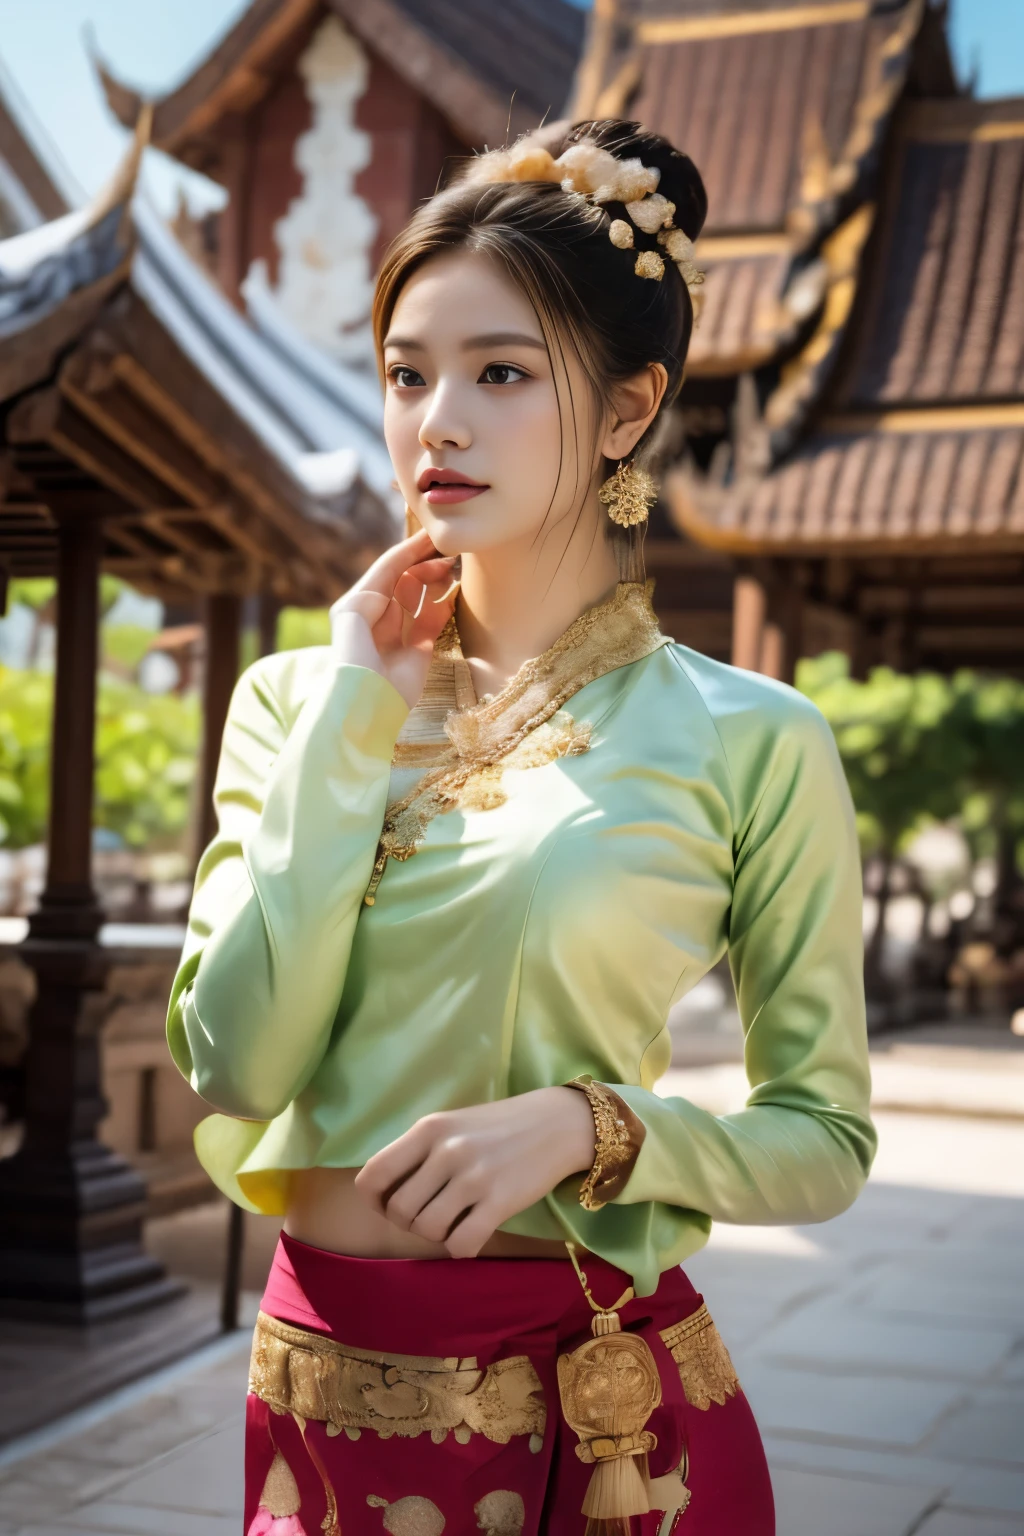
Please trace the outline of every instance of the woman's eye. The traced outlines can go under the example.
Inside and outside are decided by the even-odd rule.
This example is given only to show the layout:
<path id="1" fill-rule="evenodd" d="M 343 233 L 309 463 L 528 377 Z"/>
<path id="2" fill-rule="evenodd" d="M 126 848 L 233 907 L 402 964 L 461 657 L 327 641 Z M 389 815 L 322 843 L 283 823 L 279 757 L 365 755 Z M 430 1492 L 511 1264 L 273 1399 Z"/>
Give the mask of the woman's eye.
<path id="1" fill-rule="evenodd" d="M 422 376 L 415 370 L 405 365 L 394 365 L 389 371 L 389 376 L 393 384 L 400 388 L 409 388 L 418 386 L 424 383 Z"/>
<path id="2" fill-rule="evenodd" d="M 502 385 L 513 383 L 528 376 L 524 370 L 508 364 L 491 364 L 486 367 L 481 376 L 480 382 L 491 384 Z"/>

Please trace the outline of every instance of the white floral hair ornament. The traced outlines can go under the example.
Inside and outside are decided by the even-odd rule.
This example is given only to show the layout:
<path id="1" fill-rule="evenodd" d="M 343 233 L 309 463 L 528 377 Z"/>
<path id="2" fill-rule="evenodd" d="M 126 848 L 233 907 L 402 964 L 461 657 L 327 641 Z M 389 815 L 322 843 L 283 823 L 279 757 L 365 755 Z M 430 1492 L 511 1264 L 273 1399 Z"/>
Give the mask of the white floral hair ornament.
<path id="1" fill-rule="evenodd" d="M 661 173 L 657 167 L 645 167 L 639 159 L 618 160 L 611 152 L 587 140 L 572 145 L 556 159 L 528 134 L 509 149 L 491 151 L 474 159 L 465 180 L 480 183 L 535 181 L 557 183 L 567 192 L 575 192 L 596 205 L 619 201 L 630 219 L 612 219 L 608 232 L 611 244 L 626 251 L 635 247 L 633 227 L 654 236 L 678 269 L 693 302 L 695 317 L 699 314 L 704 273 L 695 266 L 693 241 L 673 224 L 677 205 L 656 191 Z M 664 260 L 656 250 L 638 250 L 633 271 L 640 277 L 661 281 L 665 268 Z"/>

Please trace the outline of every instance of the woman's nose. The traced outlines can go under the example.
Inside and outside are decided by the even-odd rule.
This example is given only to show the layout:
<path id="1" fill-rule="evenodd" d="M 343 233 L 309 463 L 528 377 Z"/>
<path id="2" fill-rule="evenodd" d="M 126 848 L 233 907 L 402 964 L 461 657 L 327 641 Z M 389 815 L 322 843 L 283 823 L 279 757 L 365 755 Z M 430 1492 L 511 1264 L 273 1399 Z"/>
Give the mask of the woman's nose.
<path id="1" fill-rule="evenodd" d="M 452 447 L 465 448 L 470 445 L 472 437 L 469 427 L 462 412 L 458 410 L 452 391 L 441 385 L 434 391 L 420 426 L 419 440 L 422 447 L 437 449 Z"/>

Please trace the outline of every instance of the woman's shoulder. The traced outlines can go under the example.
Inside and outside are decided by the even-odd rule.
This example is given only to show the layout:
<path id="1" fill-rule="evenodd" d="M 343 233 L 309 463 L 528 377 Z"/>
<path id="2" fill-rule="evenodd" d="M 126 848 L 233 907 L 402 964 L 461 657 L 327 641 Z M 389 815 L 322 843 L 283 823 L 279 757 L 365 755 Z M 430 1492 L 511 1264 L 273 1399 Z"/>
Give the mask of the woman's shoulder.
<path id="1" fill-rule="evenodd" d="M 817 707 L 794 687 L 763 675 L 719 661 L 676 641 L 670 641 L 666 649 L 679 671 L 700 697 L 712 718 L 723 723 L 734 719 L 771 730 L 803 722 L 819 723 L 827 729 L 827 724 Z"/>
<path id="2" fill-rule="evenodd" d="M 832 730 L 818 708 L 795 688 L 752 671 L 726 664 L 674 641 L 665 648 L 685 686 L 695 694 L 714 727 L 732 770 L 780 765 L 783 757 L 835 757 L 836 752 Z"/>

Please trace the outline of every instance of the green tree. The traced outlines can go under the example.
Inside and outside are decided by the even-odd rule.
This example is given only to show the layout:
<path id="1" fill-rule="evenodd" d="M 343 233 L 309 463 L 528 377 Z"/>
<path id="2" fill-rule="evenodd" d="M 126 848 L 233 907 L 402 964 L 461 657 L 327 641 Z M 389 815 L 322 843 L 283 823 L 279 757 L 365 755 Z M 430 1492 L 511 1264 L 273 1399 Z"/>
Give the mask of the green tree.
<path id="1" fill-rule="evenodd" d="M 985 678 L 966 671 L 957 674 L 952 683 L 953 707 L 950 725 L 968 749 L 969 763 L 962 787 L 961 824 L 975 857 L 994 857 L 996 868 L 996 887 L 993 899 L 995 942 L 998 950 L 1007 955 L 1021 943 L 1024 920 L 1024 683 L 1012 678 Z"/>
<path id="2" fill-rule="evenodd" d="M 330 644 L 330 628 L 327 608 L 309 609 L 293 607 L 284 607 L 278 617 L 276 644 L 278 651 Z"/>
<path id="3" fill-rule="evenodd" d="M 186 827 L 200 735 L 200 706 L 196 697 L 150 696 L 136 686 L 102 675 L 98 687 L 96 733 L 95 825 L 115 831 L 131 846 L 164 846 L 172 843 Z M 18 848 L 44 839 L 47 818 L 52 695 L 51 674 L 0 668 L 0 844 Z"/>
<path id="4" fill-rule="evenodd" d="M 832 726 L 850 786 L 864 856 L 876 855 L 881 868 L 877 920 L 866 949 L 866 980 L 873 996 L 885 990 L 881 972 L 886 911 L 892 892 L 892 875 L 898 857 L 922 826 L 957 815 L 972 760 L 972 745 L 959 728 L 954 709 L 954 692 L 948 681 L 932 673 L 905 675 L 884 667 L 874 669 L 865 683 L 849 678 L 847 658 L 837 652 L 800 665 L 797 685 L 818 705 Z"/>
<path id="5" fill-rule="evenodd" d="M 44 834 L 47 814 L 52 698 L 52 677 L 46 673 L 18 671 L 0 667 L 0 842 L 10 847 L 22 847 L 40 841 Z"/>
<path id="6" fill-rule="evenodd" d="M 130 623 L 114 624 L 108 622 L 102 626 L 101 643 L 101 667 L 124 677 L 132 676 L 149 649 L 154 637 L 154 631 Z"/>
<path id="7" fill-rule="evenodd" d="M 194 696 L 150 695 L 132 685 L 104 677 L 100 684 L 97 706 L 96 737 L 95 825 L 117 832 L 131 847 L 164 846 L 178 837 L 187 826 L 191 785 L 194 778 L 200 731 L 200 703 Z"/>

